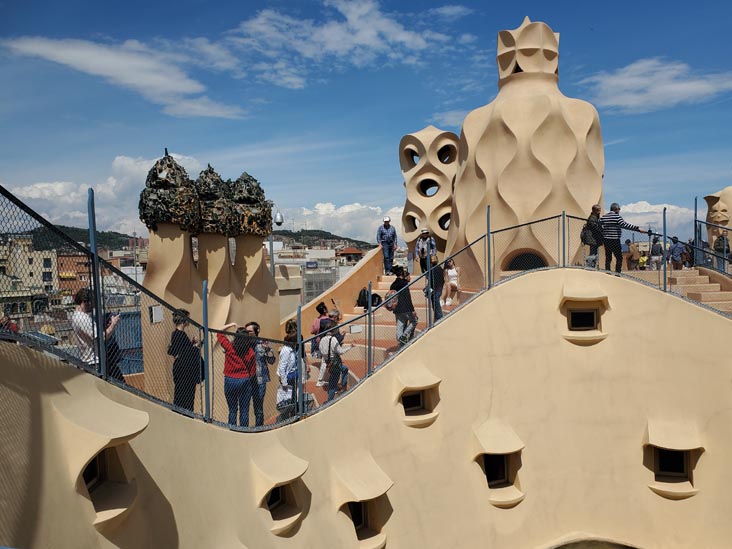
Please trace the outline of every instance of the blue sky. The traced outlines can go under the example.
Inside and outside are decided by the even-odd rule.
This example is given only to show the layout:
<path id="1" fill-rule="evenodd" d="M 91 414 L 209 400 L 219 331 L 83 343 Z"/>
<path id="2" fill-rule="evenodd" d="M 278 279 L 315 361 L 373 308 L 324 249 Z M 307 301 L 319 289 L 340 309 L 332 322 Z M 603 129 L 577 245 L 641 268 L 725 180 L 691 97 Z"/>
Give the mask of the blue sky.
<path id="1" fill-rule="evenodd" d="M 147 171 L 166 146 L 194 176 L 209 163 L 227 179 L 246 171 L 260 180 L 267 194 L 285 214 L 289 228 L 321 228 L 370 240 L 383 213 L 399 216 L 405 198 L 396 150 L 401 137 L 431 124 L 458 133 L 464 114 L 491 101 L 497 92 L 496 37 L 499 30 L 517 28 L 525 16 L 547 22 L 560 36 L 560 88 L 565 95 L 591 101 L 600 112 L 606 158 L 605 200 L 620 202 L 628 219 L 657 224 L 659 208 L 669 205 L 673 231 L 689 231 L 694 196 L 702 197 L 732 183 L 730 132 L 732 125 L 732 48 L 728 39 L 732 3 L 582 2 L 462 3 L 330 0 L 205 2 L 197 0 L 152 3 L 132 1 L 120 2 L 0 0 L 0 182 L 56 222 L 84 225 L 86 187 L 96 188 L 100 227 L 128 231 L 141 229 L 136 204 Z"/>

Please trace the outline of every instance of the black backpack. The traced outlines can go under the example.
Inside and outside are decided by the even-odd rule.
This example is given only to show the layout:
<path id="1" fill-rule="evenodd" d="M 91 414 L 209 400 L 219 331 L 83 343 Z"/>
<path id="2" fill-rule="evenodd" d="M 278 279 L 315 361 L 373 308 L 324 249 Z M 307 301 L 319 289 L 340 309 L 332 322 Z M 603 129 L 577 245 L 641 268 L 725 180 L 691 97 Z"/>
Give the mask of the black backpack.
<path id="1" fill-rule="evenodd" d="M 368 291 L 366 287 L 363 287 L 360 291 L 357 298 L 356 305 L 358 307 L 368 308 Z"/>
<path id="2" fill-rule="evenodd" d="M 378 306 L 382 303 L 382 298 L 379 294 L 373 293 L 372 294 L 371 298 L 372 302 L 372 308 L 374 308 Z"/>
<path id="3" fill-rule="evenodd" d="M 581 244 L 590 245 L 591 238 L 592 236 L 591 231 L 588 225 L 589 224 L 585 224 L 582 229 L 580 235 Z"/>

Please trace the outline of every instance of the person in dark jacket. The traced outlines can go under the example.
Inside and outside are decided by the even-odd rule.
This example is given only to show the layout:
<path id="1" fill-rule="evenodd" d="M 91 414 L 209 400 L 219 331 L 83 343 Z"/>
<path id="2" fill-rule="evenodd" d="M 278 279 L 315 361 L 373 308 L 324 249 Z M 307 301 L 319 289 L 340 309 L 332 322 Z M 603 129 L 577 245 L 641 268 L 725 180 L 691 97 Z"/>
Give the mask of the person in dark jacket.
<path id="1" fill-rule="evenodd" d="M 730 252 L 730 248 L 728 239 L 725 231 L 719 236 L 715 239 L 713 248 L 716 253 L 717 266 L 717 270 L 725 272 L 726 263 L 726 259 Z"/>
<path id="2" fill-rule="evenodd" d="M 109 329 L 113 322 L 114 315 L 108 312 L 104 314 L 105 337 L 105 355 L 106 359 L 108 376 L 124 384 L 125 382 L 122 372 L 119 366 L 122 356 L 114 331 L 109 332 Z"/>
<path id="3" fill-rule="evenodd" d="M 201 358 L 198 339 L 194 336 L 190 339 L 185 330 L 189 323 L 189 312 L 180 308 L 172 314 L 175 326 L 168 349 L 168 354 L 174 357 L 172 373 L 173 373 L 174 390 L 173 405 L 193 412 L 193 408 L 196 386 L 201 380 Z"/>
<path id="4" fill-rule="evenodd" d="M 396 338 L 400 347 L 403 346 L 413 338 L 418 320 L 408 286 L 409 282 L 409 273 L 398 265 L 394 270 L 397 277 L 391 285 L 389 289 L 398 292 L 397 304 L 394 311 L 396 322 Z"/>
<path id="5" fill-rule="evenodd" d="M 432 256 L 431 261 L 431 267 L 429 277 L 429 291 L 428 293 L 432 304 L 433 318 L 435 322 L 439 320 L 443 317 L 443 313 L 440 301 L 445 281 L 443 268 L 438 266 L 438 260 L 437 256 Z"/>
<path id="6" fill-rule="evenodd" d="M 598 253 L 599 247 L 603 241 L 602 227 L 600 223 L 601 207 L 598 203 L 592 206 L 591 213 L 587 219 L 586 223 L 587 231 L 584 232 L 584 244 L 589 245 L 589 254 L 585 260 L 585 267 L 596 268 L 598 259 Z"/>

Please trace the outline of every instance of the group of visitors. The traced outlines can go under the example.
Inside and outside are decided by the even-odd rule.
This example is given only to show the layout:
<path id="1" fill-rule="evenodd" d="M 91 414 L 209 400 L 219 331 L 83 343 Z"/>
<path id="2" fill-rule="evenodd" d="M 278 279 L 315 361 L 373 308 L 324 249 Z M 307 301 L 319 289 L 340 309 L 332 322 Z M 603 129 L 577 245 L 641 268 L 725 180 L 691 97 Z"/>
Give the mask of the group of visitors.
<path id="1" fill-rule="evenodd" d="M 340 311 L 336 309 L 329 310 L 323 301 L 316 306 L 317 317 L 311 327 L 311 334 L 315 336 L 311 344 L 311 357 L 321 360 L 318 379 L 316 385 L 324 388 L 327 384 L 328 396 L 328 401 L 333 400 L 336 393 L 347 389 L 349 370 L 340 357 L 354 346 L 342 344 L 346 335 L 339 330 L 338 325 L 342 319 Z"/>
<path id="2" fill-rule="evenodd" d="M 615 273 L 620 274 L 622 267 L 622 251 L 620 239 L 622 229 L 638 232 L 652 236 L 651 231 L 642 229 L 625 221 L 620 215 L 620 205 L 612 202 L 609 212 L 601 216 L 600 204 L 594 205 L 581 234 L 582 243 L 589 246 L 589 253 L 585 259 L 585 266 L 595 268 L 597 264 L 599 245 L 605 246 L 605 270 L 610 271 L 612 259 L 615 256 Z M 657 236 L 653 236 L 649 254 L 646 250 L 640 251 L 638 244 L 628 239 L 624 240 L 628 250 L 627 259 L 628 270 L 661 270 L 665 261 L 669 261 L 672 270 L 679 270 L 693 265 L 693 244 L 683 244 L 677 236 L 673 236 L 669 248 L 665 251 Z M 726 238 L 719 237 L 715 243 L 715 251 L 722 253 L 718 258 L 718 269 L 723 270 L 726 255 L 723 251 L 729 252 L 729 245 Z"/>

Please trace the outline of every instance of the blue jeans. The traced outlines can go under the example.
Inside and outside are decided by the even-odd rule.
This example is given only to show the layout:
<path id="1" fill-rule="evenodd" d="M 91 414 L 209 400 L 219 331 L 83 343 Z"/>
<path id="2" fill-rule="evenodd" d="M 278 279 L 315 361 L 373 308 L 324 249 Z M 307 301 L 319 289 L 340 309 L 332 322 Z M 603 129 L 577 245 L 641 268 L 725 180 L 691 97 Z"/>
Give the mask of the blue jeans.
<path id="1" fill-rule="evenodd" d="M 396 337 L 400 347 L 406 344 L 413 337 L 417 324 L 416 315 L 412 312 L 408 312 L 404 313 L 395 313 L 396 323 Z"/>
<path id="2" fill-rule="evenodd" d="M 394 245 L 392 244 L 382 243 L 382 250 L 384 262 L 384 268 L 386 274 L 391 272 L 394 255 Z"/>
<path id="3" fill-rule="evenodd" d="M 239 421 L 238 425 L 244 426 L 248 426 L 249 422 L 249 404 L 252 397 L 252 387 L 251 378 L 234 378 L 225 376 L 224 381 L 224 390 L 225 396 L 229 410 L 228 423 L 232 425 L 237 425 L 237 411 L 239 416 Z"/>
<path id="4" fill-rule="evenodd" d="M 435 322 L 443 317 L 443 312 L 440 303 L 440 299 L 442 291 L 442 287 L 432 291 L 431 298 L 432 302 L 433 314 L 433 318 Z"/>
<path id="5" fill-rule="evenodd" d="M 327 401 L 331 401 L 334 397 L 338 387 L 339 381 L 342 386 L 346 388 L 347 384 L 349 371 L 345 365 L 342 364 L 340 374 L 337 370 L 331 369 L 329 376 L 328 383 L 328 397 Z"/>

